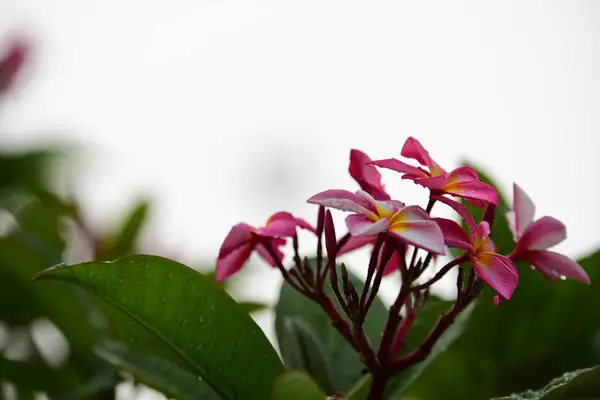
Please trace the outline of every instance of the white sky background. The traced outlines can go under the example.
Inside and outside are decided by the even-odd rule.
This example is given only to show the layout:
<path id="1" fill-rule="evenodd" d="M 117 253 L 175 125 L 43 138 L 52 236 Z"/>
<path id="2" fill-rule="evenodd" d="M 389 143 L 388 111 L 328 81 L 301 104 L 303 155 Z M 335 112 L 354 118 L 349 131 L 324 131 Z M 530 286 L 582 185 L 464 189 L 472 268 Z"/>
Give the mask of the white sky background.
<path id="1" fill-rule="evenodd" d="M 23 32 L 35 40 L 34 58 L 19 89 L 1 105 L 0 145 L 11 149 L 66 138 L 81 145 L 79 160 L 71 172 L 75 190 L 94 224 L 110 227 L 139 195 L 149 194 L 156 204 L 147 242 L 161 244 L 147 249 L 197 265 L 210 263 L 229 228 L 239 220 L 260 225 L 274 210 L 287 209 L 313 222 L 315 209 L 304 201 L 313 194 L 326 188 L 356 188 L 347 171 L 349 149 L 360 148 L 375 158 L 397 157 L 407 135 L 416 136 L 443 167 L 452 168 L 464 157 L 474 161 L 497 179 L 501 189 L 508 193 L 514 180 L 527 190 L 538 206 L 538 216 L 550 213 L 568 226 L 569 240 L 556 249 L 579 257 L 599 245 L 600 189 L 597 135 L 600 131 L 600 3 L 592 1 L 463 1 L 338 3 L 318 1 L 204 2 L 196 0 L 160 1 L 0 0 L 0 46 L 5 45 L 12 32 Z M 246 297 L 274 302 L 280 278 L 263 266 L 255 269 L 262 280 L 244 291 Z M 389 190 L 401 201 L 424 201 L 425 192 L 387 171 L 384 175 Z M 270 333 L 269 315 L 258 319 Z M 367 258 L 363 253 L 352 260 L 359 265 Z M 302 246 L 308 255 L 312 242 Z"/>

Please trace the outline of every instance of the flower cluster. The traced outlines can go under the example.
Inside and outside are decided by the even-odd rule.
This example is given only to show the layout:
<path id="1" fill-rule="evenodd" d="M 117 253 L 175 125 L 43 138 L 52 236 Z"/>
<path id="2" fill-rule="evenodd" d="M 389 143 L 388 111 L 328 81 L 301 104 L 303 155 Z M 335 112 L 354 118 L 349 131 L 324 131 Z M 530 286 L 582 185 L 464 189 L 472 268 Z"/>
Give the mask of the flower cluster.
<path id="1" fill-rule="evenodd" d="M 475 170 L 465 165 L 448 172 L 434 161 L 418 140 L 411 137 L 405 143 L 401 151 L 402 156 L 416 161 L 419 165 L 414 166 L 397 159 L 372 160 L 360 150 L 351 150 L 349 172 L 361 189 L 353 193 L 347 190 L 331 189 L 318 193 L 308 199 L 308 203 L 352 213 L 345 218 L 348 233 L 339 243 L 336 256 L 367 246 L 373 246 L 374 255 L 380 262 L 383 253 L 377 243 L 378 239 L 392 238 L 394 243 L 402 247 L 402 251 L 394 251 L 384 265 L 377 263 L 384 276 L 410 266 L 405 266 L 406 261 L 402 259 L 409 247 L 426 251 L 430 255 L 420 265 L 425 268 L 433 256 L 446 254 L 446 247 L 461 249 L 464 253 L 440 270 L 444 272 L 469 261 L 477 278 L 483 281 L 497 292 L 497 300 L 509 300 L 518 283 L 518 274 L 514 261 L 525 261 L 550 280 L 563 277 L 589 283 L 589 277 L 579 265 L 567 257 L 546 249 L 566 239 L 566 228 L 561 222 L 551 217 L 543 217 L 534 221 L 534 204 L 520 186 L 514 185 L 514 210 L 507 215 L 516 243 L 514 250 L 508 255 L 499 254 L 490 236 L 495 206 L 498 205 L 498 195 L 493 187 L 480 181 Z M 273 215 L 262 228 L 255 228 L 243 223 L 233 227 L 221 247 L 216 266 L 217 280 L 226 279 L 241 268 L 254 250 L 271 266 L 276 267 L 282 264 L 283 254 L 280 249 L 289 237 L 297 241 L 296 227 L 307 229 L 320 236 L 323 226 L 316 228 L 284 211 Z M 390 197 L 381 181 L 382 177 L 376 166 L 403 173 L 402 177 L 430 190 L 430 199 L 426 210 L 416 205 L 407 205 Z M 443 203 L 457 212 L 467 229 L 451 220 L 431 217 L 432 206 L 435 202 Z M 444 195 L 458 197 L 477 207 L 485 208 L 483 221 L 476 222 L 463 204 Z"/>

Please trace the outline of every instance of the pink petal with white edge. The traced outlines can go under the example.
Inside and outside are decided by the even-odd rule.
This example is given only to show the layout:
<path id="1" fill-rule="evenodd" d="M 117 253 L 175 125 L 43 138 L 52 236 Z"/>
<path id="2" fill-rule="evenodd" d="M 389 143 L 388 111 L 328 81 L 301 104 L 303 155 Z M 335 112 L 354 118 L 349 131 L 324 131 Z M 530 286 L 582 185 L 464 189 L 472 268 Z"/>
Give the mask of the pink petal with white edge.
<path id="1" fill-rule="evenodd" d="M 297 226 L 301 228 L 309 231 L 315 234 L 316 234 L 316 230 L 313 226 L 303 219 L 297 218 L 295 218 Z"/>
<path id="2" fill-rule="evenodd" d="M 566 256 L 554 252 L 542 250 L 543 251 L 532 251 L 521 257 L 518 259 L 525 259 L 535 266 L 540 272 L 544 272 L 544 275 L 564 276 L 568 278 L 590 284 L 590 278 L 582 267 L 577 263 Z"/>
<path id="3" fill-rule="evenodd" d="M 252 234 L 253 228 L 249 225 L 245 223 L 239 223 L 232 227 L 222 244 L 219 253 L 218 257 L 223 258 L 230 254 L 241 246 L 251 241 L 252 241 Z"/>
<path id="4" fill-rule="evenodd" d="M 514 203 L 513 207 L 515 214 L 515 229 L 517 240 L 524 232 L 528 225 L 532 223 L 535 213 L 535 205 L 529 196 L 515 183 L 513 185 L 514 197 L 513 199 Z"/>
<path id="5" fill-rule="evenodd" d="M 458 225 L 455 221 L 443 218 L 434 218 L 433 220 L 437 223 L 441 230 L 444 236 L 444 240 L 446 245 L 450 247 L 459 248 L 472 252 L 474 250 L 471 244 L 470 245 L 469 237 L 466 233 L 463 228 Z"/>
<path id="6" fill-rule="evenodd" d="M 361 189 L 369 193 L 377 200 L 389 200 L 390 196 L 385 191 L 385 189 L 381 182 L 381 175 L 374 166 L 366 164 L 372 160 L 361 150 L 351 149 L 350 156 L 349 173 L 361 187 Z"/>
<path id="7" fill-rule="evenodd" d="M 377 239 L 373 236 L 351 236 L 341 249 L 337 253 L 337 255 L 345 254 L 360 248 L 364 246 L 374 244 Z"/>
<path id="8" fill-rule="evenodd" d="M 254 230 L 254 233 L 260 236 L 269 237 L 291 237 L 295 235 L 297 223 L 295 218 L 292 214 L 285 212 L 278 212 L 269 218 L 265 226 Z"/>
<path id="9" fill-rule="evenodd" d="M 370 236 L 387 231 L 389 226 L 388 220 L 384 218 L 380 219 L 375 222 L 361 215 L 354 214 L 348 216 L 345 221 L 349 231 L 353 236 Z"/>
<path id="10" fill-rule="evenodd" d="M 320 205 L 337 209 L 343 211 L 355 212 L 355 213 L 367 216 L 374 216 L 375 209 L 374 206 L 367 201 L 362 197 L 354 193 L 344 190 L 339 190 L 334 189 L 321 192 L 313 196 L 307 200 L 308 203 Z"/>
<path id="11" fill-rule="evenodd" d="M 430 220 L 428 221 L 408 221 L 394 226 L 396 229 L 390 229 L 390 231 L 407 243 L 430 252 L 442 255 L 446 254 L 443 234 L 436 222 Z"/>
<path id="12" fill-rule="evenodd" d="M 473 204 L 480 207 L 482 203 L 476 201 L 484 201 L 497 205 L 499 202 L 497 193 L 493 186 L 484 183 L 476 180 L 465 182 L 451 182 L 440 189 L 450 194 L 467 199 L 476 200 Z"/>
<path id="13" fill-rule="evenodd" d="M 480 238 L 479 230 L 475 221 L 465 206 L 454 200 L 441 196 L 432 196 L 431 199 L 434 200 L 439 201 L 449 206 L 455 210 L 461 217 L 468 227 L 471 233 L 472 242 Z"/>
<path id="14" fill-rule="evenodd" d="M 545 216 L 533 222 L 526 228 L 517 244 L 517 252 L 521 251 L 536 250 L 543 250 L 553 246 L 563 241 L 566 237 L 566 228 L 564 224 L 553 217 Z"/>
<path id="15" fill-rule="evenodd" d="M 280 249 L 281 246 L 285 245 L 286 239 L 274 238 L 269 240 L 270 244 L 274 249 L 276 254 L 279 259 L 278 261 L 273 258 L 267 250 L 263 244 L 258 244 L 256 249 L 260 256 L 272 267 L 277 267 L 278 263 L 282 261 L 284 257 L 284 253 Z"/>
<path id="16" fill-rule="evenodd" d="M 368 164 L 370 165 L 380 167 L 407 174 L 412 178 L 425 178 L 429 177 L 429 174 L 422 170 L 418 168 L 405 163 L 399 160 L 391 158 L 393 159 L 386 159 L 373 161 Z M 410 177 L 404 176 L 402 177 L 406 179 Z"/>
<path id="17" fill-rule="evenodd" d="M 514 211 L 507 211 L 505 215 L 509 228 L 513 236 L 513 241 L 517 242 L 520 236 L 520 232 L 519 234 L 516 227 L 516 216 Z"/>
<path id="18" fill-rule="evenodd" d="M 495 253 L 483 252 L 472 258 L 472 262 L 474 266 L 477 276 L 483 280 L 493 289 L 498 293 L 502 300 L 509 300 L 518 283 L 518 273 L 513 263 L 506 257 Z"/>
<path id="19" fill-rule="evenodd" d="M 254 248 L 255 242 L 248 242 L 248 243 L 230 252 L 224 257 L 219 257 L 216 262 L 215 273 L 215 277 L 216 281 L 221 282 L 234 274 L 240 270 L 249 258 Z"/>

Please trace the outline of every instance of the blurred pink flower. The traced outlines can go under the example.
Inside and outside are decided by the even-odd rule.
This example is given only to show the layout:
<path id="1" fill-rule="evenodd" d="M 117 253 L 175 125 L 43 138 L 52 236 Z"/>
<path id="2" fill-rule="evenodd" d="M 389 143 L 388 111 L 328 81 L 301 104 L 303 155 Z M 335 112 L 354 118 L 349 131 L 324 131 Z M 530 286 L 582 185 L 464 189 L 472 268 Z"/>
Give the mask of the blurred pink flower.
<path id="1" fill-rule="evenodd" d="M 405 157 L 415 159 L 418 163 L 427 168 L 415 167 L 396 159 L 388 159 L 373 161 L 368 164 L 404 173 L 402 178 L 412 180 L 416 183 L 429 189 L 435 194 L 445 193 L 464 198 L 480 208 L 484 205 L 483 200 L 498 205 L 498 195 L 492 186 L 479 181 L 476 171 L 469 167 L 465 166 L 457 168 L 448 173 L 432 159 L 416 138 L 408 137 L 401 151 L 401 155 Z"/>
<path id="2" fill-rule="evenodd" d="M 0 93 L 1 93 L 7 90 L 13 82 L 19 70 L 20 70 L 26 59 L 30 48 L 24 42 L 14 41 L 10 46 L 8 50 L 0 60 Z"/>
<path id="3" fill-rule="evenodd" d="M 368 165 L 372 160 L 363 152 L 359 150 L 352 149 L 350 153 L 350 157 L 349 172 L 352 177 L 359 185 L 362 190 L 370 194 L 375 200 L 391 200 L 390 196 L 386 193 L 385 188 L 381 182 L 381 175 L 374 166 Z"/>
<path id="4" fill-rule="evenodd" d="M 553 217 L 545 216 L 534 221 L 535 207 L 531 199 L 518 185 L 514 183 L 514 211 L 507 213 L 508 222 L 517 246 L 509 257 L 515 261 L 526 261 L 533 265 L 537 271 L 550 280 L 554 280 L 562 276 L 589 284 L 590 278 L 581 266 L 569 258 L 561 254 L 546 250 L 566 239 L 566 228 L 564 224 Z"/>

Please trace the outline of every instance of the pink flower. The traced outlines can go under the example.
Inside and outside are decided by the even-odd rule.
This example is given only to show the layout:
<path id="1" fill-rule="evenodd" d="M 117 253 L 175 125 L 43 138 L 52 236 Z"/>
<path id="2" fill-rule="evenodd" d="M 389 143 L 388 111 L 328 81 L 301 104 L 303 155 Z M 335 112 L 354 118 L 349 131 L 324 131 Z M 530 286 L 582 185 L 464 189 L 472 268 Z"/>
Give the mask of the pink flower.
<path id="1" fill-rule="evenodd" d="M 269 264 L 274 268 L 283 260 L 284 254 L 280 249 L 286 242 L 285 237 L 293 237 L 296 233 L 296 226 L 315 232 L 313 228 L 303 220 L 296 218 L 291 214 L 286 212 L 279 212 L 272 215 L 267 221 L 264 227 L 255 228 L 245 223 L 239 223 L 232 228 L 221 246 L 216 263 L 215 276 L 216 281 L 222 281 L 239 271 L 249 258 L 254 249 Z M 271 246 L 277 255 L 278 259 L 274 259 L 265 246 Z"/>
<path id="2" fill-rule="evenodd" d="M 553 217 L 545 216 L 534 221 L 535 207 L 531 199 L 518 185 L 514 183 L 514 211 L 507 213 L 507 219 L 515 240 L 516 246 L 510 258 L 516 261 L 526 261 L 533 265 L 537 271 L 550 280 L 554 280 L 562 276 L 590 284 L 590 279 L 582 267 L 574 261 L 564 255 L 546 250 L 566 239 L 566 228 L 564 224 Z"/>
<path id="3" fill-rule="evenodd" d="M 350 157 L 349 172 L 353 179 L 359 184 L 361 189 L 369 194 L 376 200 L 391 200 L 390 196 L 386 192 L 381 180 L 381 175 L 374 166 L 368 165 L 372 160 L 363 152 L 359 150 L 352 149 L 350 153 Z"/>
<path id="4" fill-rule="evenodd" d="M 476 171 L 469 167 L 465 166 L 457 168 L 448 173 L 432 159 L 429 154 L 416 139 L 409 137 L 402 148 L 401 155 L 405 157 L 415 159 L 418 163 L 427 168 L 415 167 L 396 159 L 389 159 L 374 161 L 368 164 L 404 173 L 402 178 L 412 180 L 416 183 L 429 189 L 435 194 L 445 193 L 464 198 L 479 207 L 483 207 L 483 200 L 498 205 L 498 195 L 492 186 L 479 181 Z"/>
<path id="5" fill-rule="evenodd" d="M 485 221 L 477 225 L 465 206 L 453 200 L 440 196 L 431 197 L 450 206 L 460 215 L 469 228 L 469 235 L 455 222 L 447 219 L 439 218 L 435 219 L 443 232 L 447 246 L 464 249 L 474 268 L 476 275 L 496 291 L 502 300 L 509 300 L 518 283 L 518 273 L 512 261 L 508 258 L 497 253 L 495 245 L 489 237 L 489 224 Z"/>
<path id="6" fill-rule="evenodd" d="M 0 60 L 0 93 L 6 91 L 10 86 L 25 60 L 28 52 L 28 46 L 20 42 L 12 43 L 7 52 Z"/>
<path id="7" fill-rule="evenodd" d="M 360 190 L 355 193 L 344 190 L 328 190 L 312 196 L 307 202 L 346 211 L 355 212 L 346 218 L 346 224 L 352 236 L 372 236 L 385 232 L 395 235 L 404 242 L 437 254 L 445 254 L 444 239 L 442 233 L 436 223 L 432 221 L 424 210 L 416 206 L 406 207 L 403 203 L 393 200 L 376 200 L 370 195 L 364 191 Z"/>

